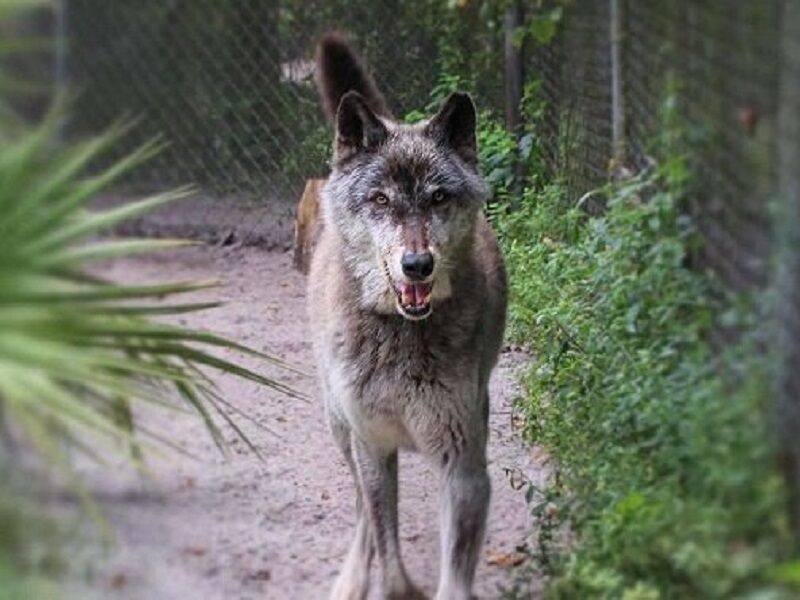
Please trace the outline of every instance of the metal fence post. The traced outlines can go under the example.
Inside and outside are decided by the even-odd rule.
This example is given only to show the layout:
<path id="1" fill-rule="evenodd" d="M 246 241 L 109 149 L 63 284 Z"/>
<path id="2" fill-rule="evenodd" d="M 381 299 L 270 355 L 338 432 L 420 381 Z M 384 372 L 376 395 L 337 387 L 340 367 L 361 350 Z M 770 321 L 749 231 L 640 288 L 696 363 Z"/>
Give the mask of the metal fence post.
<path id="1" fill-rule="evenodd" d="M 54 6 L 54 32 L 55 44 L 53 60 L 53 78 L 57 93 L 63 90 L 66 85 L 67 79 L 67 0 L 58 0 Z"/>
<path id="2" fill-rule="evenodd" d="M 56 0 L 54 7 L 54 12 L 53 35 L 55 44 L 53 58 L 53 79 L 54 93 L 53 95 L 56 99 L 66 91 L 68 78 L 67 65 L 68 41 L 67 0 Z M 58 130 L 58 139 L 63 142 L 65 129 L 63 121 Z"/>
<path id="3" fill-rule="evenodd" d="M 523 63 L 523 50 L 521 44 L 515 42 L 516 33 L 523 23 L 522 3 L 518 0 L 513 0 L 507 5 L 504 21 L 504 62 L 505 96 L 504 100 L 505 108 L 506 126 L 515 136 L 520 137 L 521 121 L 521 105 L 523 94 L 524 68 Z M 514 162 L 515 179 L 511 204 L 516 206 L 522 193 L 522 170 L 523 166 L 517 155 Z"/>
<path id="4" fill-rule="evenodd" d="M 612 138 L 612 174 L 619 171 L 625 165 L 625 115 L 622 74 L 622 33 L 621 0 L 610 0 L 609 8 L 610 36 L 611 70 Z"/>
<path id="5" fill-rule="evenodd" d="M 505 108 L 506 124 L 509 130 L 516 131 L 520 124 L 520 103 L 522 98 L 523 74 L 522 47 L 514 40 L 518 28 L 522 26 L 522 8 L 519 0 L 514 0 L 507 5 L 504 21 L 505 86 Z"/>
<path id="6" fill-rule="evenodd" d="M 778 188 L 781 204 L 780 217 L 776 222 L 779 234 L 777 285 L 777 335 L 779 360 L 777 412 L 776 419 L 779 436 L 781 464 L 787 481 L 791 520 L 796 546 L 800 551 L 800 375 L 797 370 L 800 363 L 800 251 L 800 137 L 800 2 L 786 1 L 783 6 L 781 45 L 781 61 L 777 144 L 779 177 Z"/>

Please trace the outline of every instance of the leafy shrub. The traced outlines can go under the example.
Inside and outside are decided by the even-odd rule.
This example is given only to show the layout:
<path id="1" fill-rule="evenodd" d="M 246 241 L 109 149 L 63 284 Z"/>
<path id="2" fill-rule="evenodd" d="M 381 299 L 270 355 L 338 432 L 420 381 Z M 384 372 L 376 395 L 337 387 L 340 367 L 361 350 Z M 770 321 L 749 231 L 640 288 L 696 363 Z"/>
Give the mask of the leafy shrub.
<path id="1" fill-rule="evenodd" d="M 686 171 L 680 160 L 670 160 L 663 169 L 597 191 L 606 208 L 595 216 L 571 202 L 559 182 L 526 190 L 520 211 L 498 211 L 495 218 L 508 263 L 511 292 L 510 337 L 531 347 L 537 357 L 525 379 L 524 411 L 528 438 L 549 450 L 557 467 L 551 488 L 541 491 L 535 513 L 541 521 L 539 558 L 551 575 L 547 596 L 555 599 L 790 598 L 790 592 L 770 582 L 770 567 L 783 558 L 787 543 L 783 490 L 772 461 L 767 420 L 768 362 L 752 358 L 759 354 L 747 337 L 721 354 L 710 347 L 708 336 L 719 314 L 734 321 L 733 304 L 709 274 L 685 268 L 688 250 L 696 241 L 690 219 L 681 211 Z M 563 524 L 570 530 L 570 542 L 552 532 Z"/>
<path id="2" fill-rule="evenodd" d="M 510 200 L 516 180 L 515 165 L 515 158 L 517 154 L 517 142 L 514 136 L 508 132 L 506 128 L 495 120 L 490 112 L 482 112 L 479 117 L 479 125 L 477 137 L 479 152 L 479 158 L 484 178 L 492 191 L 492 201 Z"/>

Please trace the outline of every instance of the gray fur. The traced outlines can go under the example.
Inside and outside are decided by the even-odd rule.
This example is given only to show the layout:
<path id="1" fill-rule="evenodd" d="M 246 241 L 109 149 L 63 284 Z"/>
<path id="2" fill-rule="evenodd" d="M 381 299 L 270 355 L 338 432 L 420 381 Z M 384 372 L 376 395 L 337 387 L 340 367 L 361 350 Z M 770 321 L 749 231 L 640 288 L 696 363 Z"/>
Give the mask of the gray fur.
<path id="1" fill-rule="evenodd" d="M 482 209 L 488 191 L 475 166 L 474 108 L 467 95 L 455 94 L 432 120 L 416 125 L 399 124 L 376 114 L 352 92 L 344 96 L 337 112 L 337 139 L 332 173 L 323 194 L 323 230 L 312 262 L 309 285 L 310 320 L 326 411 L 334 436 L 353 473 L 359 496 L 357 534 L 331 596 L 334 600 L 367 598 L 372 554 L 378 555 L 384 599 L 417 599 L 425 597 L 412 583 L 402 563 L 397 534 L 397 453 L 400 449 L 422 452 L 441 470 L 441 530 L 442 560 L 437 600 L 468 600 L 482 541 L 490 493 L 486 456 L 489 376 L 499 353 L 505 321 L 506 295 L 503 260 Z M 410 247 L 431 252 L 435 258 L 429 315 L 415 321 L 399 304 L 397 288 L 405 280 L 399 258 Z M 435 191 L 444 189 L 444 201 L 434 202 Z M 387 203 L 374 201 L 379 192 Z"/>

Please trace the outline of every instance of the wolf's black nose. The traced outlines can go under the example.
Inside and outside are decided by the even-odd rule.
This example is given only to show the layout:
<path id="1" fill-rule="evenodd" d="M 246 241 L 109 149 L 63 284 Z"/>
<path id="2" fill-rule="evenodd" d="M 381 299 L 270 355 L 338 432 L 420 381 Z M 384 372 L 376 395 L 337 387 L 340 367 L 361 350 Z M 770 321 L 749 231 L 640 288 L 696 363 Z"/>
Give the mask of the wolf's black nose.
<path id="1" fill-rule="evenodd" d="M 402 257 L 401 262 L 402 269 L 404 274 L 411 279 L 418 280 L 422 280 L 430 276 L 433 271 L 434 265 L 434 260 L 433 255 L 429 252 L 416 253 L 414 252 L 405 252 Z"/>

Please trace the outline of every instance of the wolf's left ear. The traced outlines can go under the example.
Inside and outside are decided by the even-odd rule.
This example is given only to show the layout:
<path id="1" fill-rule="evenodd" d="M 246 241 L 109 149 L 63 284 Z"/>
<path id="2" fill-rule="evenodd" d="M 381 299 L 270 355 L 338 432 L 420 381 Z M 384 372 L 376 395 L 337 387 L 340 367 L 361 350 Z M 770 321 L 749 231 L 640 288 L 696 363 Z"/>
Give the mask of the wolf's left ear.
<path id="1" fill-rule="evenodd" d="M 426 127 L 426 132 L 440 143 L 451 148 L 468 164 L 473 166 L 477 165 L 476 118 L 475 107 L 471 98 L 468 94 L 460 92 L 454 92 L 448 98 L 437 114 L 431 119 Z"/>

